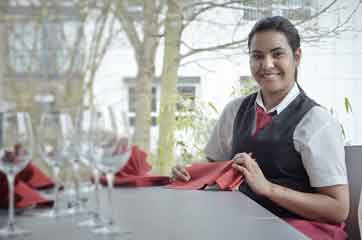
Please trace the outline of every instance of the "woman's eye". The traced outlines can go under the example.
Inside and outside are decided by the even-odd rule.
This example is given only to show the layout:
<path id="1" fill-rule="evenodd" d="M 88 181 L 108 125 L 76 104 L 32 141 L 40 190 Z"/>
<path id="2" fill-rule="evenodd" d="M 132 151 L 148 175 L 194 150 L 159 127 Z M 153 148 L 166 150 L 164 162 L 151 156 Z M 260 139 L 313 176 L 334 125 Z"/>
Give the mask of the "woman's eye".
<path id="1" fill-rule="evenodd" d="M 285 54 L 282 52 L 276 52 L 274 53 L 273 54 L 274 58 L 279 58 L 283 56 Z"/>
<path id="2" fill-rule="evenodd" d="M 254 54 L 251 56 L 253 60 L 259 60 L 263 58 L 263 56 L 262 55 Z"/>

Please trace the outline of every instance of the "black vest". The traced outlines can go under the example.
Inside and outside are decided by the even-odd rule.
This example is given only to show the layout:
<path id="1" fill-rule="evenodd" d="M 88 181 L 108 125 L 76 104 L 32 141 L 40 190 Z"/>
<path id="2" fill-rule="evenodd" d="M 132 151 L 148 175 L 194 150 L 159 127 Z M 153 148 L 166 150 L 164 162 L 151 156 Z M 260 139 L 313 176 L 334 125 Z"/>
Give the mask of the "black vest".
<path id="1" fill-rule="evenodd" d="M 255 101 L 257 94 L 252 94 L 245 98 L 240 107 L 234 121 L 232 148 L 233 157 L 236 153 L 246 152 L 251 152 L 256 160 L 266 178 L 273 183 L 304 192 L 314 192 L 313 188 L 310 186 L 309 179 L 302 162 L 300 154 L 294 148 L 293 134 L 297 125 L 308 111 L 317 104 L 302 92 L 279 114 L 274 116 L 270 122 L 255 136 L 252 136 L 255 117 Z M 296 217 L 296 215 L 281 207 L 270 200 L 254 193 L 246 183 L 240 186 L 239 190 L 275 214 L 281 217 Z"/>

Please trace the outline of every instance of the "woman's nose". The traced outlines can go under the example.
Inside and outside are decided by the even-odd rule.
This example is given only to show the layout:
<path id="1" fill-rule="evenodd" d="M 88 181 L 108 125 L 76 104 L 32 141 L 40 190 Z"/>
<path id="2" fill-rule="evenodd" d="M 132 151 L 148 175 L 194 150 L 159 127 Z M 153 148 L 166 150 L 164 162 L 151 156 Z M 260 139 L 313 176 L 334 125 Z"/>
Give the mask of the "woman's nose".
<path id="1" fill-rule="evenodd" d="M 263 59 L 262 65 L 263 63 L 263 68 L 269 69 L 268 68 L 274 67 L 274 61 L 272 57 L 268 55 Z"/>

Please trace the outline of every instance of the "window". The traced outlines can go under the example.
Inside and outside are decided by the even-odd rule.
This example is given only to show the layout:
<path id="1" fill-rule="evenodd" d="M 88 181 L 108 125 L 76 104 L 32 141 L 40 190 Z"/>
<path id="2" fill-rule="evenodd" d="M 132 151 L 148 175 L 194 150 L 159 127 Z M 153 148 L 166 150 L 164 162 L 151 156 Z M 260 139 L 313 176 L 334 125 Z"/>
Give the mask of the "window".
<path id="1" fill-rule="evenodd" d="M 129 123 L 131 127 L 134 127 L 135 125 L 135 116 L 130 116 L 129 119 Z M 157 126 L 157 118 L 154 116 L 152 116 L 151 119 L 151 125 L 153 126 Z"/>
<path id="2" fill-rule="evenodd" d="M 134 126 L 135 124 L 135 109 L 136 111 L 135 105 L 136 97 L 135 93 L 135 89 L 132 85 L 131 87 L 128 87 L 128 104 L 129 120 L 130 126 Z M 152 118 L 151 116 L 152 126 L 156 126 L 157 124 L 156 113 L 157 115 L 157 89 L 154 85 L 154 87 L 152 87 L 152 91 L 151 108 L 151 112 Z"/>
<path id="3" fill-rule="evenodd" d="M 195 105 L 195 99 L 197 95 L 197 88 L 200 83 L 200 77 L 194 76 L 180 76 L 177 83 L 177 90 L 178 94 L 183 100 L 178 102 L 176 106 L 177 115 L 180 115 L 181 112 L 185 112 L 192 111 Z M 134 84 L 136 79 L 133 77 L 124 77 L 123 82 L 127 88 L 128 108 L 128 116 L 130 125 L 133 126 L 135 125 L 135 105 L 136 97 L 135 88 Z M 160 91 L 160 78 L 156 78 L 153 82 L 152 90 L 151 109 L 151 116 L 152 126 L 157 126 L 157 117 L 159 113 Z"/>
<path id="4" fill-rule="evenodd" d="M 267 16 L 271 16 L 272 14 L 270 13 L 272 13 L 270 9 L 266 9 L 252 8 L 244 8 L 243 13 L 243 19 L 249 21 L 259 20 L 260 19 Z"/>
<path id="5" fill-rule="evenodd" d="M 185 85 L 183 86 L 178 86 L 177 89 L 178 94 L 181 98 L 181 101 L 178 102 L 176 106 L 176 110 L 179 111 L 189 109 L 189 110 L 195 107 L 196 88 L 195 86 L 189 85 L 190 86 Z"/>
<path id="6" fill-rule="evenodd" d="M 135 113 L 135 102 L 136 100 L 135 89 L 133 86 L 128 88 L 128 111 L 134 113 Z M 152 91 L 151 108 L 151 112 L 157 112 L 157 89 L 156 87 L 152 87 Z"/>
<path id="7" fill-rule="evenodd" d="M 38 19 L 32 15 L 32 8 L 22 8 L 22 10 L 14 13 L 16 20 L 7 24 L 7 63 L 6 73 L 16 79 L 23 78 L 51 80 L 64 78 L 66 74 L 81 73 L 81 54 L 83 51 L 81 48 L 82 44 L 76 43 L 84 40 L 76 39 L 78 28 L 80 23 L 76 16 L 69 16 L 50 21 L 50 17 L 45 17 Z M 75 14 L 73 11 L 68 14 Z"/>
<path id="8" fill-rule="evenodd" d="M 256 9 L 246 8 L 248 9 L 244 9 L 244 13 L 243 18 L 246 20 L 256 20 L 262 17 L 262 13 L 257 9 Z"/>
<path id="9" fill-rule="evenodd" d="M 311 9 L 305 8 L 298 8 L 296 9 L 283 9 L 283 13 L 282 11 L 283 16 L 291 20 L 296 20 L 305 19 L 311 17 Z"/>

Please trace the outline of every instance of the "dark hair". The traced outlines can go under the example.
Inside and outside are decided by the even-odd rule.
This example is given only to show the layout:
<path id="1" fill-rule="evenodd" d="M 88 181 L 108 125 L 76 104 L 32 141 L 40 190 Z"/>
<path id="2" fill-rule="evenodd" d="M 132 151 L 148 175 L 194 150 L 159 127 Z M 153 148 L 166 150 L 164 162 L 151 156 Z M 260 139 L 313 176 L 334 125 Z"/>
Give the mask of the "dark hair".
<path id="1" fill-rule="evenodd" d="M 293 54 L 300 46 L 300 36 L 297 29 L 295 27 L 289 20 L 283 17 L 279 16 L 273 16 L 271 17 L 267 17 L 260 20 L 254 25 L 251 31 L 248 36 L 248 48 L 250 51 L 250 47 L 251 41 L 256 32 L 270 31 L 270 30 L 279 32 L 284 34 L 290 46 L 293 51 Z"/>

